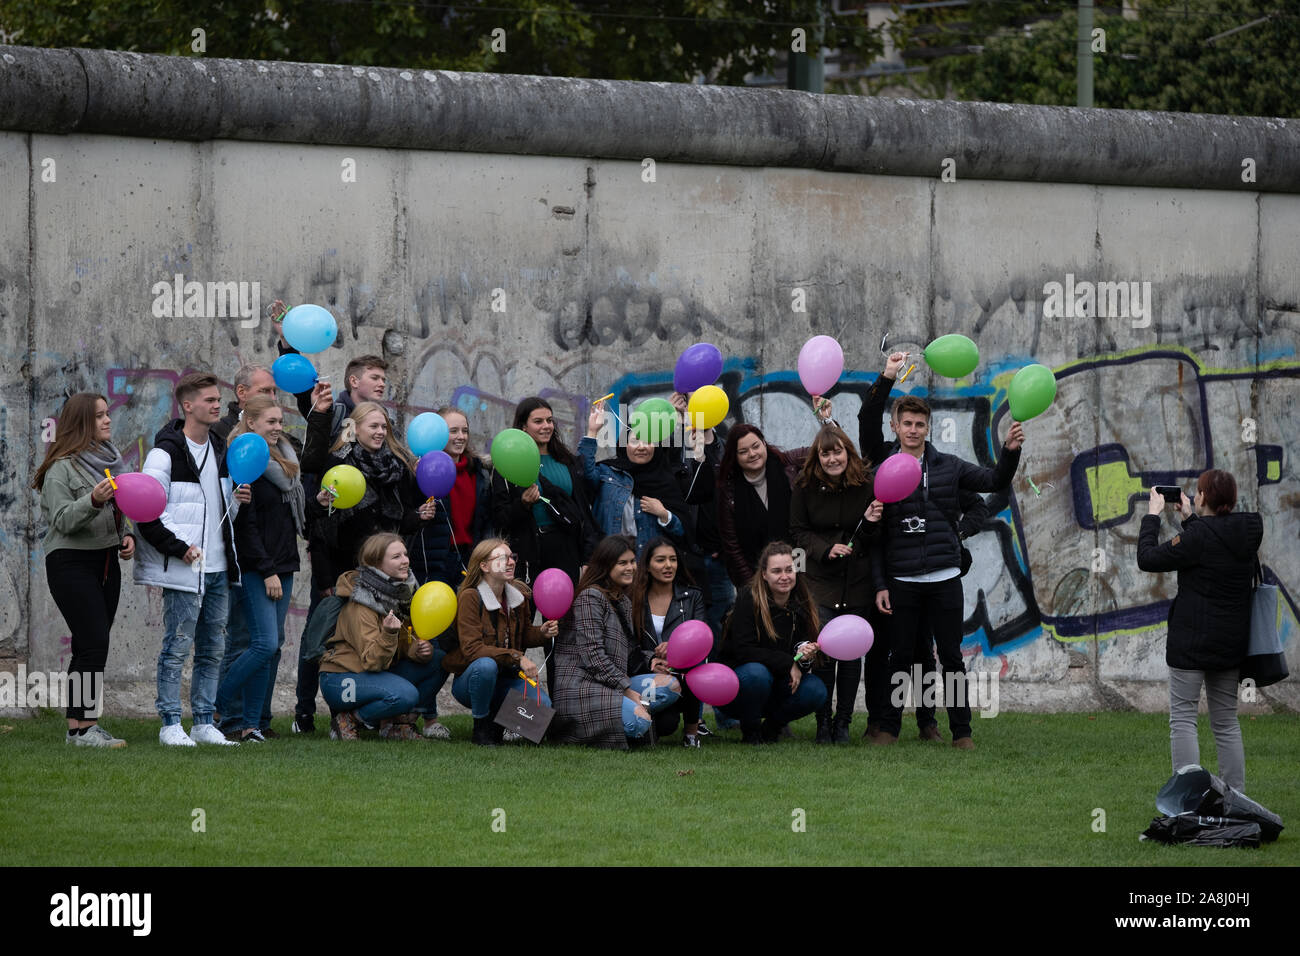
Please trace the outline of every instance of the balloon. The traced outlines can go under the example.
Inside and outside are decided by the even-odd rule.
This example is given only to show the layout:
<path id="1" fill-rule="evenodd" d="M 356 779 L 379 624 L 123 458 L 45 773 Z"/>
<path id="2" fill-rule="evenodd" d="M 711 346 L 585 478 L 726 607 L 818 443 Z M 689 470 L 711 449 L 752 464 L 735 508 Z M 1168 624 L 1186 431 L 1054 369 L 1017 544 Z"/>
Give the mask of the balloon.
<path id="1" fill-rule="evenodd" d="M 533 600 L 535 605 L 545 619 L 556 620 L 563 618 L 570 608 L 574 597 L 573 582 L 566 572 L 559 568 L 551 568 L 543 571 L 534 579 L 533 592 Z"/>
<path id="2" fill-rule="evenodd" d="M 332 488 L 337 492 L 332 507 L 336 509 L 348 509 L 359 503 L 366 491 L 365 479 L 360 470 L 351 465 L 341 464 L 328 469 L 322 477 L 321 485 L 325 488 Z"/>
<path id="3" fill-rule="evenodd" d="M 887 458 L 876 470 L 874 482 L 874 497 L 884 503 L 891 503 L 901 501 L 910 496 L 922 479 L 922 469 L 919 460 L 905 452 L 900 452 Z"/>
<path id="4" fill-rule="evenodd" d="M 418 460 L 416 473 L 417 483 L 422 493 L 429 497 L 438 498 L 448 495 L 457 479 L 456 462 L 442 450 L 427 452 Z"/>
<path id="5" fill-rule="evenodd" d="M 695 667 L 686 674 L 686 680 L 690 689 L 697 699 L 711 706 L 724 706 L 734 700 L 739 690 L 739 681 L 734 671 L 722 663 L 707 663 Z"/>
<path id="6" fill-rule="evenodd" d="M 688 420 L 695 429 L 713 428 L 721 423 L 726 417 L 729 407 L 727 395 L 722 389 L 714 385 L 706 385 L 693 392 L 688 402 Z"/>
<path id="7" fill-rule="evenodd" d="M 929 344 L 924 351 L 925 359 L 930 368 L 942 376 L 959 379 L 969 375 L 979 364 L 979 354 L 977 345 L 966 336 L 954 333 L 939 337 Z"/>
<path id="8" fill-rule="evenodd" d="M 678 359 L 675 367 L 673 380 L 674 390 L 683 394 L 693 392 L 705 386 L 713 384 L 721 374 L 723 363 L 722 354 L 717 347 L 709 343 L 698 343 L 687 348 Z"/>
<path id="9" fill-rule="evenodd" d="M 826 655 L 837 660 L 850 661 L 861 657 L 869 651 L 874 641 L 874 633 L 868 621 L 858 615 L 844 614 L 829 621 L 822 629 L 817 641 L 819 647 Z"/>
<path id="10" fill-rule="evenodd" d="M 447 629 L 457 617 L 457 602 L 455 594 L 445 582 L 435 581 L 422 585 L 414 594 L 411 604 L 411 621 L 417 637 L 427 641 L 435 639 Z"/>
<path id="11" fill-rule="evenodd" d="M 141 473 L 123 473 L 115 477 L 117 489 L 114 499 L 122 513 L 131 520 L 140 523 L 157 520 L 166 508 L 167 495 L 160 482 L 152 476 Z"/>
<path id="12" fill-rule="evenodd" d="M 668 400 L 661 398 L 651 398 L 642 402 L 629 415 L 629 424 L 632 434 L 641 441 L 652 444 L 658 444 L 671 436 L 677 428 L 677 410 Z"/>
<path id="13" fill-rule="evenodd" d="M 290 353 L 281 356 L 274 361 L 271 369 L 276 385 L 280 388 L 295 395 L 310 391 L 316 383 L 318 376 L 313 364 L 302 355 Z"/>
<path id="14" fill-rule="evenodd" d="M 236 485 L 248 484 L 260 478 L 267 468 L 270 458 L 269 445 L 259 434 L 248 432 L 239 435 L 231 441 L 227 451 L 226 460 L 228 475 Z"/>
<path id="15" fill-rule="evenodd" d="M 1022 422 L 1032 419 L 1047 409 L 1056 397 L 1057 387 L 1055 376 L 1052 370 L 1040 364 L 1031 364 L 1021 369 L 1013 378 L 1008 388 L 1008 398 L 1011 414 L 1015 421 Z"/>
<path id="16" fill-rule="evenodd" d="M 810 395 L 824 395 L 838 380 L 843 370 L 844 359 L 842 350 L 838 342 L 832 336 L 818 335 L 808 340 L 800 350 L 797 367 L 800 380 Z"/>
<path id="17" fill-rule="evenodd" d="M 520 487 L 528 487 L 537 481 L 540 469 L 540 452 L 534 439 L 526 433 L 518 429 L 508 428 L 498 433 L 491 443 L 491 455 L 494 468 L 508 481 Z"/>
<path id="18" fill-rule="evenodd" d="M 713 650 L 713 634 L 708 624 L 698 620 L 690 620 L 683 623 L 673 630 L 669 638 L 665 658 L 669 667 L 680 669 L 691 668 L 703 661 Z"/>
<path id="19" fill-rule="evenodd" d="M 337 324 L 332 314 L 324 308 L 316 305 L 306 304 L 293 307 L 283 316 L 282 333 L 288 344 L 302 353 L 316 353 L 328 349 L 335 341 L 337 334 Z"/>
<path id="20" fill-rule="evenodd" d="M 409 448 L 418 457 L 422 457 L 430 452 L 443 450 L 449 439 L 449 431 L 446 421 L 440 414 L 425 412 L 416 416 L 407 428 L 406 437 Z"/>

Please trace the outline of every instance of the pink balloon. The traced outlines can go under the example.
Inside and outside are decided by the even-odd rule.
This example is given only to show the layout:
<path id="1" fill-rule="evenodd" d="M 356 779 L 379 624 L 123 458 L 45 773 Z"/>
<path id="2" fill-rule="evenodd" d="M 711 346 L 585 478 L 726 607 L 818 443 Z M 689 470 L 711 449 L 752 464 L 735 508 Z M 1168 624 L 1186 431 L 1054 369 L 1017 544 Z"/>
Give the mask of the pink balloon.
<path id="1" fill-rule="evenodd" d="M 808 340 L 803 346 L 799 354 L 797 367 L 800 380 L 810 395 L 823 395 L 836 384 L 843 370 L 844 361 L 842 349 L 834 338 L 826 335 L 818 335 Z"/>
<path id="2" fill-rule="evenodd" d="M 541 572 L 534 581 L 533 592 L 534 603 L 545 619 L 556 620 L 563 618 L 570 608 L 574 597 L 573 584 L 567 573 L 558 568 L 551 568 Z"/>
<path id="3" fill-rule="evenodd" d="M 919 460 L 905 452 L 899 452 L 886 459 L 876 470 L 874 482 L 874 497 L 885 504 L 905 500 L 915 489 L 922 479 L 922 468 Z"/>
<path id="4" fill-rule="evenodd" d="M 739 690 L 738 677 L 732 669 L 721 663 L 707 663 L 695 667 L 686 674 L 686 680 L 690 689 L 697 699 L 711 706 L 724 706 L 734 700 Z"/>
<path id="5" fill-rule="evenodd" d="M 859 615 L 845 614 L 832 619 L 824 626 L 817 640 L 819 648 L 827 655 L 837 660 L 848 661 L 860 658 L 868 652 L 874 643 L 874 635 L 870 623 Z"/>
<path id="6" fill-rule="evenodd" d="M 117 490 L 114 499 L 124 515 L 137 523 L 153 521 L 158 519 L 166 508 L 167 496 L 161 484 L 154 477 L 141 473 L 125 473 L 115 476 Z"/>
<path id="7" fill-rule="evenodd" d="M 712 631 L 707 623 L 695 619 L 683 623 L 673 630 L 669 638 L 665 658 L 668 665 L 676 669 L 684 669 L 693 667 L 705 659 L 712 652 L 713 638 Z"/>

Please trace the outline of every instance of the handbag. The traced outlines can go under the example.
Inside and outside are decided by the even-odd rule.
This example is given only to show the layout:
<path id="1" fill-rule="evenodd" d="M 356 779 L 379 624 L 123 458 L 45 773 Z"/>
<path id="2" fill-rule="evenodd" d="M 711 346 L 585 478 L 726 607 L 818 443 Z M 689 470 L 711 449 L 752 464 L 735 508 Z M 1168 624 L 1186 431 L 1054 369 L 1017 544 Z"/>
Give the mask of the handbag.
<path id="1" fill-rule="evenodd" d="M 1239 669 L 1239 679 L 1252 681 L 1256 687 L 1268 686 L 1289 677 L 1289 672 L 1280 637 L 1281 591 L 1277 585 L 1264 583 L 1260 562 L 1256 556 L 1255 567 L 1256 583 L 1252 592 L 1249 638 L 1246 655 Z"/>
<path id="2" fill-rule="evenodd" d="M 505 697 L 494 718 L 495 723 L 534 742 L 540 744 L 555 715 L 554 708 L 542 703 L 540 682 L 536 682 L 537 696 L 535 701 L 528 699 L 526 683 L 523 691 L 511 690 Z"/>

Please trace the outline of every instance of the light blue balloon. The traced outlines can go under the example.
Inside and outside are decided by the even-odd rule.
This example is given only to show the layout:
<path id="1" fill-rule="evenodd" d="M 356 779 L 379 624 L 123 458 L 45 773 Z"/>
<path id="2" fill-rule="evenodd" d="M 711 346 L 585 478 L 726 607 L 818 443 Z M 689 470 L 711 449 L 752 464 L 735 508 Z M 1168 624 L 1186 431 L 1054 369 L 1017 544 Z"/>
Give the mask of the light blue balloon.
<path id="1" fill-rule="evenodd" d="M 287 342 L 294 348 L 303 353 L 316 353 L 328 349 L 334 342 L 337 336 L 337 322 L 329 311 L 322 307 L 312 304 L 303 304 L 290 309 L 283 318 L 282 331 Z"/>
<path id="2" fill-rule="evenodd" d="M 270 457 L 269 446 L 263 437 L 250 432 L 239 435 L 231 442 L 227 451 L 227 472 L 232 481 L 237 485 L 248 484 L 260 478 L 267 467 Z"/>
<path id="3" fill-rule="evenodd" d="M 430 452 L 443 450 L 449 439 L 449 429 L 442 416 L 436 413 L 426 412 L 418 415 L 413 419 L 407 430 L 407 440 L 409 448 L 419 458 Z"/>
<path id="4" fill-rule="evenodd" d="M 309 392 L 316 383 L 318 376 L 313 364 L 302 355 L 290 353 L 280 356 L 273 364 L 271 369 L 276 385 L 281 389 L 296 395 L 303 392 Z"/>

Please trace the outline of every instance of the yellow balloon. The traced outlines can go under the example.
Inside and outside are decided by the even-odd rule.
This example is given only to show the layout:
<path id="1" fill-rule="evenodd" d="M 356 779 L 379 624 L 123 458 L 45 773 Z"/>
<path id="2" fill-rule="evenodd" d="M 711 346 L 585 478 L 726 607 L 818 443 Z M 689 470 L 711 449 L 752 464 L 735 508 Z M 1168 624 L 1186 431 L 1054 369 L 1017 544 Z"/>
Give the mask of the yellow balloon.
<path id="1" fill-rule="evenodd" d="M 453 590 L 444 582 L 436 581 L 424 584 L 414 594 L 411 605 L 411 621 L 417 636 L 423 640 L 433 640 L 449 627 L 456 618 L 457 610 L 457 601 Z"/>
<path id="2" fill-rule="evenodd" d="M 729 403 L 726 393 L 715 385 L 705 385 L 692 394 L 688 403 L 688 419 L 691 426 L 697 429 L 715 428 L 726 418 L 729 408 Z"/>
<path id="3" fill-rule="evenodd" d="M 365 479 L 361 471 L 353 466 L 344 464 L 331 467 L 322 477 L 322 487 L 330 489 L 335 493 L 332 508 L 339 509 L 351 508 L 360 502 L 365 493 L 366 487 Z"/>

